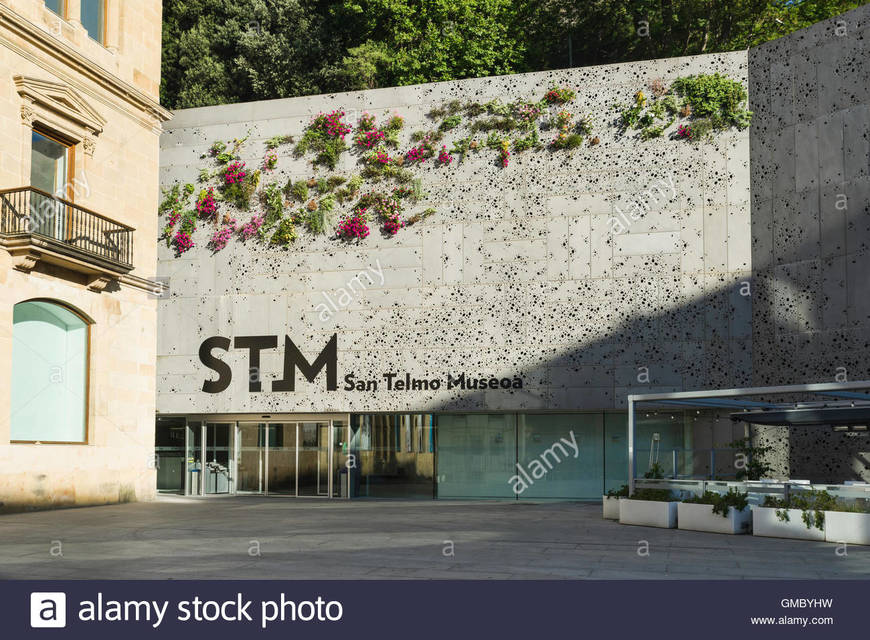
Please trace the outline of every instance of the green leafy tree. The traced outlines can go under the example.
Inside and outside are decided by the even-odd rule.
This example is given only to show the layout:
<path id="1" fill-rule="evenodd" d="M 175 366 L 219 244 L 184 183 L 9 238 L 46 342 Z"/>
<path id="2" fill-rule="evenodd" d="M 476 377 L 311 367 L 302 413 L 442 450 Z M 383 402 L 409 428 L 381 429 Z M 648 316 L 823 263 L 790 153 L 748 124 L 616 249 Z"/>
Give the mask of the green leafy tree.
<path id="1" fill-rule="evenodd" d="M 860 0 L 164 0 L 162 101 L 174 108 L 389 86 L 635 60 L 745 49 L 857 7 Z"/>
<path id="2" fill-rule="evenodd" d="M 332 73 L 337 77 L 349 78 L 359 88 L 372 86 L 399 85 L 512 73 L 524 69 L 525 38 L 516 30 L 517 6 L 523 4 L 505 0 L 346 0 L 331 10 L 340 23 L 353 27 L 352 31 L 359 41 Z"/>
<path id="3" fill-rule="evenodd" d="M 303 95 L 322 92 L 322 68 L 330 59 L 339 60 L 343 45 L 330 35 L 329 20 L 314 8 L 321 4 L 291 0 L 168 0 L 164 2 L 162 75 L 161 92 L 164 104 L 174 109 L 223 103 Z"/>

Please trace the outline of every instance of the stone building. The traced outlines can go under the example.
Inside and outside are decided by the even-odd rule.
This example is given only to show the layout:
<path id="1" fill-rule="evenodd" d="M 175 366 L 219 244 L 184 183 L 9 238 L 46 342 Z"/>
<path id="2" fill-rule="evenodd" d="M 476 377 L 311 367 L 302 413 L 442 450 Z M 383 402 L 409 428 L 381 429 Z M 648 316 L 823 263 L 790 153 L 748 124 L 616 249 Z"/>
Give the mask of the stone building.
<path id="1" fill-rule="evenodd" d="M 156 476 L 151 458 L 154 437 L 156 318 L 156 255 L 159 134 L 170 114 L 159 105 L 161 12 L 160 0 L 0 0 L 0 510 L 109 503 L 153 498 Z"/>

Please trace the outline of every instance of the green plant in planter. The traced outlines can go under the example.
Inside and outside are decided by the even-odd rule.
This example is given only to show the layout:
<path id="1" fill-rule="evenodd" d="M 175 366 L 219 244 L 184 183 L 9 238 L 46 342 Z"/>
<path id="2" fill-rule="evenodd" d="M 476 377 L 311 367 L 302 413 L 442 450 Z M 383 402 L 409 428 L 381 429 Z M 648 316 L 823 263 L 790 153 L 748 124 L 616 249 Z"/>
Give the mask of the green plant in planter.
<path id="1" fill-rule="evenodd" d="M 215 156 L 225 151 L 227 146 L 225 142 L 221 141 L 216 141 L 209 147 L 209 151 L 210 155 Z"/>
<path id="2" fill-rule="evenodd" d="M 577 133 L 572 133 L 562 134 L 560 133 L 551 143 L 552 148 L 563 150 L 572 150 L 581 146 L 584 140 L 583 136 Z"/>
<path id="3" fill-rule="evenodd" d="M 649 126 L 641 130 L 640 136 L 642 140 L 650 140 L 650 139 L 662 137 L 665 127 L 660 125 L 661 126 Z"/>
<path id="4" fill-rule="evenodd" d="M 483 107 L 487 114 L 501 116 L 510 116 L 513 110 L 511 105 L 501 103 L 499 99 L 495 99 L 484 104 Z"/>
<path id="5" fill-rule="evenodd" d="M 471 137 L 467 137 L 455 141 L 450 151 L 450 153 L 455 155 L 459 155 L 460 161 L 464 160 L 466 156 L 470 149 Z"/>
<path id="6" fill-rule="evenodd" d="M 644 475 L 644 478 L 649 479 L 664 479 L 664 473 L 663 469 L 659 463 L 656 461 Z"/>
<path id="7" fill-rule="evenodd" d="M 544 101 L 550 104 L 564 104 L 573 100 L 576 96 L 576 92 L 567 87 L 560 87 L 554 86 L 545 94 Z"/>
<path id="8" fill-rule="evenodd" d="M 639 120 L 643 107 L 636 105 L 629 107 L 617 107 L 620 111 L 620 127 L 624 130 L 634 128 Z"/>
<path id="9" fill-rule="evenodd" d="M 481 131 L 490 131 L 494 130 L 505 131 L 511 131 L 518 128 L 518 123 L 514 118 L 507 116 L 498 116 L 479 120 L 475 120 L 470 127 L 471 132 L 474 133 Z"/>
<path id="10" fill-rule="evenodd" d="M 611 488 L 607 491 L 605 495 L 610 498 L 627 497 L 629 496 L 629 487 L 627 484 L 623 484 L 623 485 L 616 489 Z"/>
<path id="11" fill-rule="evenodd" d="M 347 178 L 343 176 L 339 175 L 332 175 L 327 179 L 327 183 L 330 190 L 334 190 L 346 182 L 347 182 Z"/>
<path id="12" fill-rule="evenodd" d="M 643 128 L 650 127 L 654 124 L 655 118 L 653 114 L 647 111 L 647 112 L 640 116 L 636 124 L 635 123 L 635 128 L 639 129 Z"/>
<path id="13" fill-rule="evenodd" d="M 701 496 L 693 496 L 683 500 L 684 503 L 713 505 L 713 514 L 719 514 L 727 518 L 730 507 L 734 507 L 736 511 L 741 511 L 748 506 L 748 493 L 741 492 L 732 487 L 727 493 L 723 494 L 707 491 Z"/>
<path id="14" fill-rule="evenodd" d="M 789 509 L 798 509 L 802 511 L 801 518 L 807 529 L 816 528 L 824 531 L 824 511 L 844 511 L 851 510 L 842 505 L 838 504 L 838 500 L 826 491 L 811 490 L 790 493 L 785 499 L 769 495 L 765 497 L 763 506 L 777 509 L 776 514 L 779 520 L 786 522 L 790 521 Z"/>
<path id="15" fill-rule="evenodd" d="M 465 105 L 464 109 L 467 116 L 473 118 L 486 113 L 486 109 L 483 105 L 478 102 L 470 102 Z"/>
<path id="16" fill-rule="evenodd" d="M 669 489 L 652 489 L 640 488 L 642 489 L 636 489 L 629 499 L 636 500 L 654 501 L 665 502 L 669 502 L 674 501 L 674 497 Z"/>
<path id="17" fill-rule="evenodd" d="M 735 464 L 737 471 L 735 476 L 737 480 L 745 480 L 756 481 L 766 477 L 773 467 L 765 460 L 765 456 L 774 450 L 772 446 L 754 446 L 749 438 L 743 438 L 728 443 L 728 447 L 736 449 L 736 452 L 739 457 Z"/>

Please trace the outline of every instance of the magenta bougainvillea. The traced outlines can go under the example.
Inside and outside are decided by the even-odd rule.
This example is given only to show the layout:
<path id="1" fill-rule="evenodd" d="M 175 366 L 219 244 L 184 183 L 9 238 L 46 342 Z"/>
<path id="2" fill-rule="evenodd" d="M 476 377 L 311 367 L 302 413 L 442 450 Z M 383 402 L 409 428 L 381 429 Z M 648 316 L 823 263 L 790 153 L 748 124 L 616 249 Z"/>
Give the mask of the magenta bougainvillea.
<path id="1" fill-rule="evenodd" d="M 343 140 L 347 134 L 351 131 L 352 127 L 342 120 L 346 114 L 344 110 L 339 109 L 328 113 L 319 113 L 313 120 L 309 128 L 315 131 L 319 131 L 332 138 L 339 138 Z"/>
<path id="2" fill-rule="evenodd" d="M 440 166 L 445 166 L 451 164 L 454 158 L 447 150 L 446 145 L 443 145 L 437 159 Z"/>
<path id="3" fill-rule="evenodd" d="M 359 119 L 354 137 L 354 142 L 357 147 L 364 149 L 371 149 L 378 146 L 384 142 L 386 135 L 384 131 L 376 126 L 376 120 L 374 115 L 365 112 Z"/>
<path id="4" fill-rule="evenodd" d="M 278 158 L 277 153 L 273 150 L 269 150 L 263 160 L 263 171 L 273 171 L 277 166 Z"/>
<path id="5" fill-rule="evenodd" d="M 225 184 L 228 185 L 242 183 L 247 175 L 245 162 L 236 160 L 230 163 L 225 167 L 223 175 Z"/>
<path id="6" fill-rule="evenodd" d="M 197 217 L 209 219 L 214 216 L 217 210 L 217 206 L 214 193 L 214 189 L 210 187 L 206 190 L 202 190 L 197 198 L 196 207 Z"/>
<path id="7" fill-rule="evenodd" d="M 229 224 L 214 232 L 208 244 L 215 251 L 219 251 L 225 248 L 235 232 L 235 220 L 231 220 Z"/>
<path id="8" fill-rule="evenodd" d="M 348 240 L 358 239 L 362 239 L 368 236 L 370 232 L 367 222 L 365 208 L 363 208 L 341 219 L 337 231 L 337 235 L 341 238 Z"/>
<path id="9" fill-rule="evenodd" d="M 257 234 L 264 222 L 264 218 L 259 215 L 254 215 L 248 222 L 238 228 L 238 232 L 241 239 L 245 241 Z"/>
<path id="10" fill-rule="evenodd" d="M 184 253 L 195 246 L 190 234 L 184 231 L 177 231 L 173 238 L 172 243 L 179 254 Z"/>

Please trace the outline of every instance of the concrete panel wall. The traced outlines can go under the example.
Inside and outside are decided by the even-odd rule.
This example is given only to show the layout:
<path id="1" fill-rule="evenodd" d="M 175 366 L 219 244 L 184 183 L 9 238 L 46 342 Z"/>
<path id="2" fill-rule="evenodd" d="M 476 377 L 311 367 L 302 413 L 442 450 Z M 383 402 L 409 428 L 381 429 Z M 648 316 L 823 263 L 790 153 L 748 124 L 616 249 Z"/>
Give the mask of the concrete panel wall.
<path id="1" fill-rule="evenodd" d="M 444 168 L 424 166 L 421 177 L 427 196 L 418 208 L 433 207 L 438 213 L 390 238 L 374 233 L 356 246 L 304 233 L 289 250 L 236 241 L 215 255 L 205 247 L 212 229 L 199 229 L 195 248 L 180 257 L 161 247 L 159 273 L 170 279 L 171 297 L 160 302 L 158 341 L 158 411 L 165 413 L 448 410 L 599 409 L 622 406 L 629 392 L 742 385 L 751 379 L 751 306 L 738 289 L 750 276 L 748 132 L 730 131 L 703 145 L 663 139 L 646 142 L 617 133 L 613 103 L 627 103 L 653 79 L 717 71 L 746 82 L 746 52 L 731 53 L 177 111 L 161 141 L 161 183 L 194 182 L 211 142 L 251 135 L 241 153 L 249 167 L 261 165 L 265 139 L 277 134 L 299 135 L 315 113 L 344 107 L 352 124 L 363 110 L 382 116 L 396 111 L 407 118 L 400 149 L 409 149 L 409 132 L 434 126 L 425 113 L 448 100 L 538 100 L 554 83 L 577 88 L 578 98 L 568 109 L 592 116 L 600 143 L 568 154 L 543 151 L 515 155 L 504 170 L 489 151 Z M 217 395 L 202 393 L 203 380 L 216 376 L 198 361 L 199 344 L 208 336 L 273 335 L 289 335 L 309 359 L 316 356 L 334 332 L 338 334 L 339 390 L 326 391 L 322 376 L 313 384 L 297 376 L 296 392 L 272 393 L 269 384 L 281 376 L 282 348 L 263 352 L 261 393 L 248 392 L 248 352 L 236 349 L 223 357 L 235 374 L 229 389 Z M 523 389 L 386 391 L 383 372 L 446 381 L 448 375 L 521 377 Z M 674 187 L 623 235 L 613 236 L 608 219 L 647 192 L 659 180 Z M 317 307 L 368 268 L 384 274 L 323 321 Z M 281 146 L 277 171 L 264 176 L 264 182 L 304 179 L 315 174 L 310 165 Z M 380 380 L 378 392 L 343 391 L 344 375 Z M 355 154 L 345 154 L 338 169 L 346 176 L 359 169 Z"/>
<path id="2" fill-rule="evenodd" d="M 870 191 L 870 6 L 865 6 L 749 51 L 750 104 L 756 115 L 750 133 L 752 175 L 753 383 L 757 385 L 866 380 L 870 377 Z M 781 446 L 785 474 L 833 482 L 856 478 L 870 479 L 870 446 L 866 435 L 833 433 L 829 427 L 771 430 L 767 437 Z"/>

